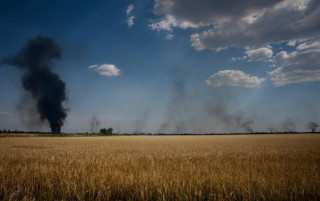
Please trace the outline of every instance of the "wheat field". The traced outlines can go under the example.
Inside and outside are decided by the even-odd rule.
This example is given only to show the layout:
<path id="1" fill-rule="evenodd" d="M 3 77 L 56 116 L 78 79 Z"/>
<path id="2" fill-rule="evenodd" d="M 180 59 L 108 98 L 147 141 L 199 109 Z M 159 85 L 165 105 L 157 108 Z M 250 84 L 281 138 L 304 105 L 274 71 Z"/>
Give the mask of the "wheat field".
<path id="1" fill-rule="evenodd" d="M 0 138 L 0 200 L 320 200 L 320 135 L 301 134 L 297 135 L 250 135 L 228 136 L 121 136 L 99 137 L 8 137 Z"/>

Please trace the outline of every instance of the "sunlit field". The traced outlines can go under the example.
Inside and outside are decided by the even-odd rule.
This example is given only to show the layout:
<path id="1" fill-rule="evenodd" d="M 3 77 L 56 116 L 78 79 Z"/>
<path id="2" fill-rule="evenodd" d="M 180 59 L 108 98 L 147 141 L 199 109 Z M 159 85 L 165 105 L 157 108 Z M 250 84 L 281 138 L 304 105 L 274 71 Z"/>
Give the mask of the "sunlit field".
<path id="1" fill-rule="evenodd" d="M 296 135 L 250 135 L 228 136 L 121 136 L 99 137 L 6 137 L 0 138 L 0 200 L 320 200 L 320 134 L 298 134 Z"/>

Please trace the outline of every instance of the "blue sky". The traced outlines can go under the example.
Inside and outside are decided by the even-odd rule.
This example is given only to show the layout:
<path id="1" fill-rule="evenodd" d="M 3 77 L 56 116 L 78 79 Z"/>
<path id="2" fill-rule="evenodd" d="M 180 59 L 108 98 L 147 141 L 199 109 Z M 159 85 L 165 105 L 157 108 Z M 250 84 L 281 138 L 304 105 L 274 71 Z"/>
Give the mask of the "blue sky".
<path id="1" fill-rule="evenodd" d="M 320 85 L 320 6 L 317 0 L 282 0 L 264 1 L 252 3 L 251 0 L 233 1 L 180 0 L 94 1 L 5 0 L 0 2 L 0 58 L 16 53 L 31 39 L 39 35 L 53 38 L 63 50 L 61 59 L 54 63 L 51 70 L 58 74 L 66 84 L 68 99 L 64 104 L 70 110 L 61 131 L 66 132 L 91 132 L 90 123 L 93 115 L 100 123 L 94 130 L 104 127 L 112 127 L 118 132 L 189 132 L 198 133 L 221 132 L 276 131 L 307 130 L 307 124 L 311 121 L 320 123 L 319 89 Z M 0 129 L 16 129 L 49 131 L 48 123 L 38 121 L 35 115 L 31 115 L 28 108 L 32 107 L 33 103 L 20 102 L 27 93 L 21 87 L 20 80 L 23 70 L 3 64 L 0 67 L 0 89 L 2 93 L 0 105 Z"/>

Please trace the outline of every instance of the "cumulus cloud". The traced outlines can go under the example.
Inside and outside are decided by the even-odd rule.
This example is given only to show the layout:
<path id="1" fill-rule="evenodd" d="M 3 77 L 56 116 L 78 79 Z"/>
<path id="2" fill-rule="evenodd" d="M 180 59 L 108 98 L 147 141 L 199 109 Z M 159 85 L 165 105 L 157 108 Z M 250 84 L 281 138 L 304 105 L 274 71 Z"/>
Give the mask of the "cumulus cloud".
<path id="1" fill-rule="evenodd" d="M 207 85 L 217 87 L 225 85 L 235 86 L 239 86 L 249 88 L 259 87 L 264 80 L 265 82 L 265 78 L 258 78 L 260 77 L 250 75 L 238 70 L 222 70 L 224 71 L 220 71 L 217 73 L 213 74 L 206 79 L 205 81 Z"/>
<path id="2" fill-rule="evenodd" d="M 254 49 L 246 51 L 245 53 L 249 59 L 247 60 L 252 61 L 260 61 L 266 59 L 271 58 L 273 54 L 273 51 L 269 48 L 260 48 L 258 49 Z"/>
<path id="3" fill-rule="evenodd" d="M 153 30 L 155 30 L 159 32 L 160 31 L 167 31 L 167 34 L 166 39 L 170 40 L 171 39 L 175 36 L 171 33 L 173 33 L 172 24 L 174 20 L 170 17 L 170 16 L 165 19 L 161 20 L 157 22 L 152 22 L 154 23 L 149 24 L 149 27 Z"/>
<path id="4" fill-rule="evenodd" d="M 132 11 L 134 9 L 134 5 L 132 4 L 130 4 L 127 9 L 126 12 L 127 15 L 129 15 Z"/>
<path id="5" fill-rule="evenodd" d="M 241 57 L 232 57 L 231 61 L 240 61 L 247 60 L 251 62 L 252 61 L 260 61 L 272 58 L 273 52 L 271 48 L 269 47 L 263 47 L 265 48 L 252 49 L 245 51 L 245 55 Z"/>
<path id="6" fill-rule="evenodd" d="M 290 52 L 282 51 L 277 54 L 273 59 L 274 66 L 277 68 L 269 73 L 272 81 L 275 86 L 281 86 L 293 83 L 306 82 L 316 81 L 320 81 L 320 39 L 315 39 L 313 40 L 307 41 L 298 45 L 296 51 Z"/>
<path id="7" fill-rule="evenodd" d="M 299 44 L 296 49 L 299 51 L 304 51 L 302 52 L 311 51 L 315 51 L 319 52 L 320 50 L 320 39 L 312 39 L 314 40 L 304 42 Z"/>
<path id="8" fill-rule="evenodd" d="M 277 43 L 302 39 L 310 39 L 320 34 L 320 0 L 271 0 L 267 1 L 245 0 L 237 0 L 239 1 L 227 0 L 223 1 L 217 0 L 207 1 L 209 0 L 188 0 L 188 4 L 183 0 L 157 0 L 154 7 L 154 12 L 163 18 L 158 23 L 166 22 L 166 27 L 158 26 L 158 29 L 170 30 L 174 27 L 181 28 L 195 28 L 204 27 L 205 31 L 191 34 L 191 45 L 197 50 L 209 49 L 217 51 L 231 47 L 260 47 L 270 43 Z"/>
<path id="9" fill-rule="evenodd" d="M 127 19 L 127 23 L 129 28 L 133 26 L 134 25 L 134 21 L 135 17 L 134 16 L 131 16 Z"/>
<path id="10" fill-rule="evenodd" d="M 248 0 L 240 0 L 236 1 L 232 0 L 227 0 L 223 1 L 219 0 L 188 0 L 188 4 L 183 0 L 155 0 L 154 12 L 159 15 L 163 15 L 167 18 L 171 18 L 170 22 L 171 26 L 175 27 L 186 28 L 197 28 L 203 26 L 208 26 L 216 24 L 218 22 L 226 22 L 240 17 L 245 16 L 249 13 L 254 10 L 259 10 L 269 6 L 275 5 L 279 0 L 262 1 Z"/>
<path id="11" fill-rule="evenodd" d="M 270 43 L 278 43 L 286 41 L 299 39 L 312 38 L 320 34 L 320 9 L 319 2 L 311 0 L 307 7 L 298 8 L 287 5 L 283 6 L 276 6 L 265 11 L 253 21 L 247 21 L 245 17 L 238 20 L 222 23 L 217 23 L 215 27 L 192 36 L 192 45 L 197 49 L 206 49 L 217 50 L 230 47 L 261 46 Z"/>
<path id="12" fill-rule="evenodd" d="M 167 31 L 172 32 L 172 28 L 171 23 L 172 23 L 170 19 L 171 18 L 166 18 L 168 19 L 159 20 L 161 21 L 151 23 L 149 26 L 152 30 L 160 31 L 163 30 Z"/>
<path id="13" fill-rule="evenodd" d="M 183 0 L 155 0 L 154 9 L 154 13 L 160 17 L 148 26 L 152 29 L 158 31 L 166 31 L 173 36 L 174 28 L 187 29 L 193 29 L 193 33 L 190 37 L 191 46 L 196 50 L 207 50 L 220 51 L 232 47 L 238 47 L 246 49 L 243 56 L 239 57 L 232 57 L 233 61 L 245 60 L 248 61 L 267 61 L 272 62 L 272 66 L 276 67 L 274 71 L 268 72 L 274 85 L 280 86 L 292 83 L 314 81 L 319 81 L 319 61 L 320 41 L 318 38 L 320 34 L 320 0 L 269 0 L 265 1 L 247 0 L 240 0 L 236 1 L 232 0 L 188 0 L 188 4 Z M 273 57 L 274 53 L 269 44 L 288 45 L 297 50 L 291 52 L 281 51 Z"/>
<path id="14" fill-rule="evenodd" d="M 87 68 L 90 69 L 91 69 L 102 75 L 107 76 L 118 76 L 120 73 L 120 69 L 118 69 L 115 65 L 111 64 L 103 64 L 101 65 L 92 65 Z"/>

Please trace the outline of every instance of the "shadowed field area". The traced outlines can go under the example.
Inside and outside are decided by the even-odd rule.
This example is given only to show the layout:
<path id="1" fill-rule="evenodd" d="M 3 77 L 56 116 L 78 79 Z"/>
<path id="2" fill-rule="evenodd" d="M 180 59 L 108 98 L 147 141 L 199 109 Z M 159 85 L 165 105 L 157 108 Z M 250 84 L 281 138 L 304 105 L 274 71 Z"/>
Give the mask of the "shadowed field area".
<path id="1" fill-rule="evenodd" d="M 0 138 L 0 200 L 320 200 L 320 135 L 301 134 L 297 135 L 250 135 L 228 136 L 122 136 L 100 137 L 12 137 Z"/>

